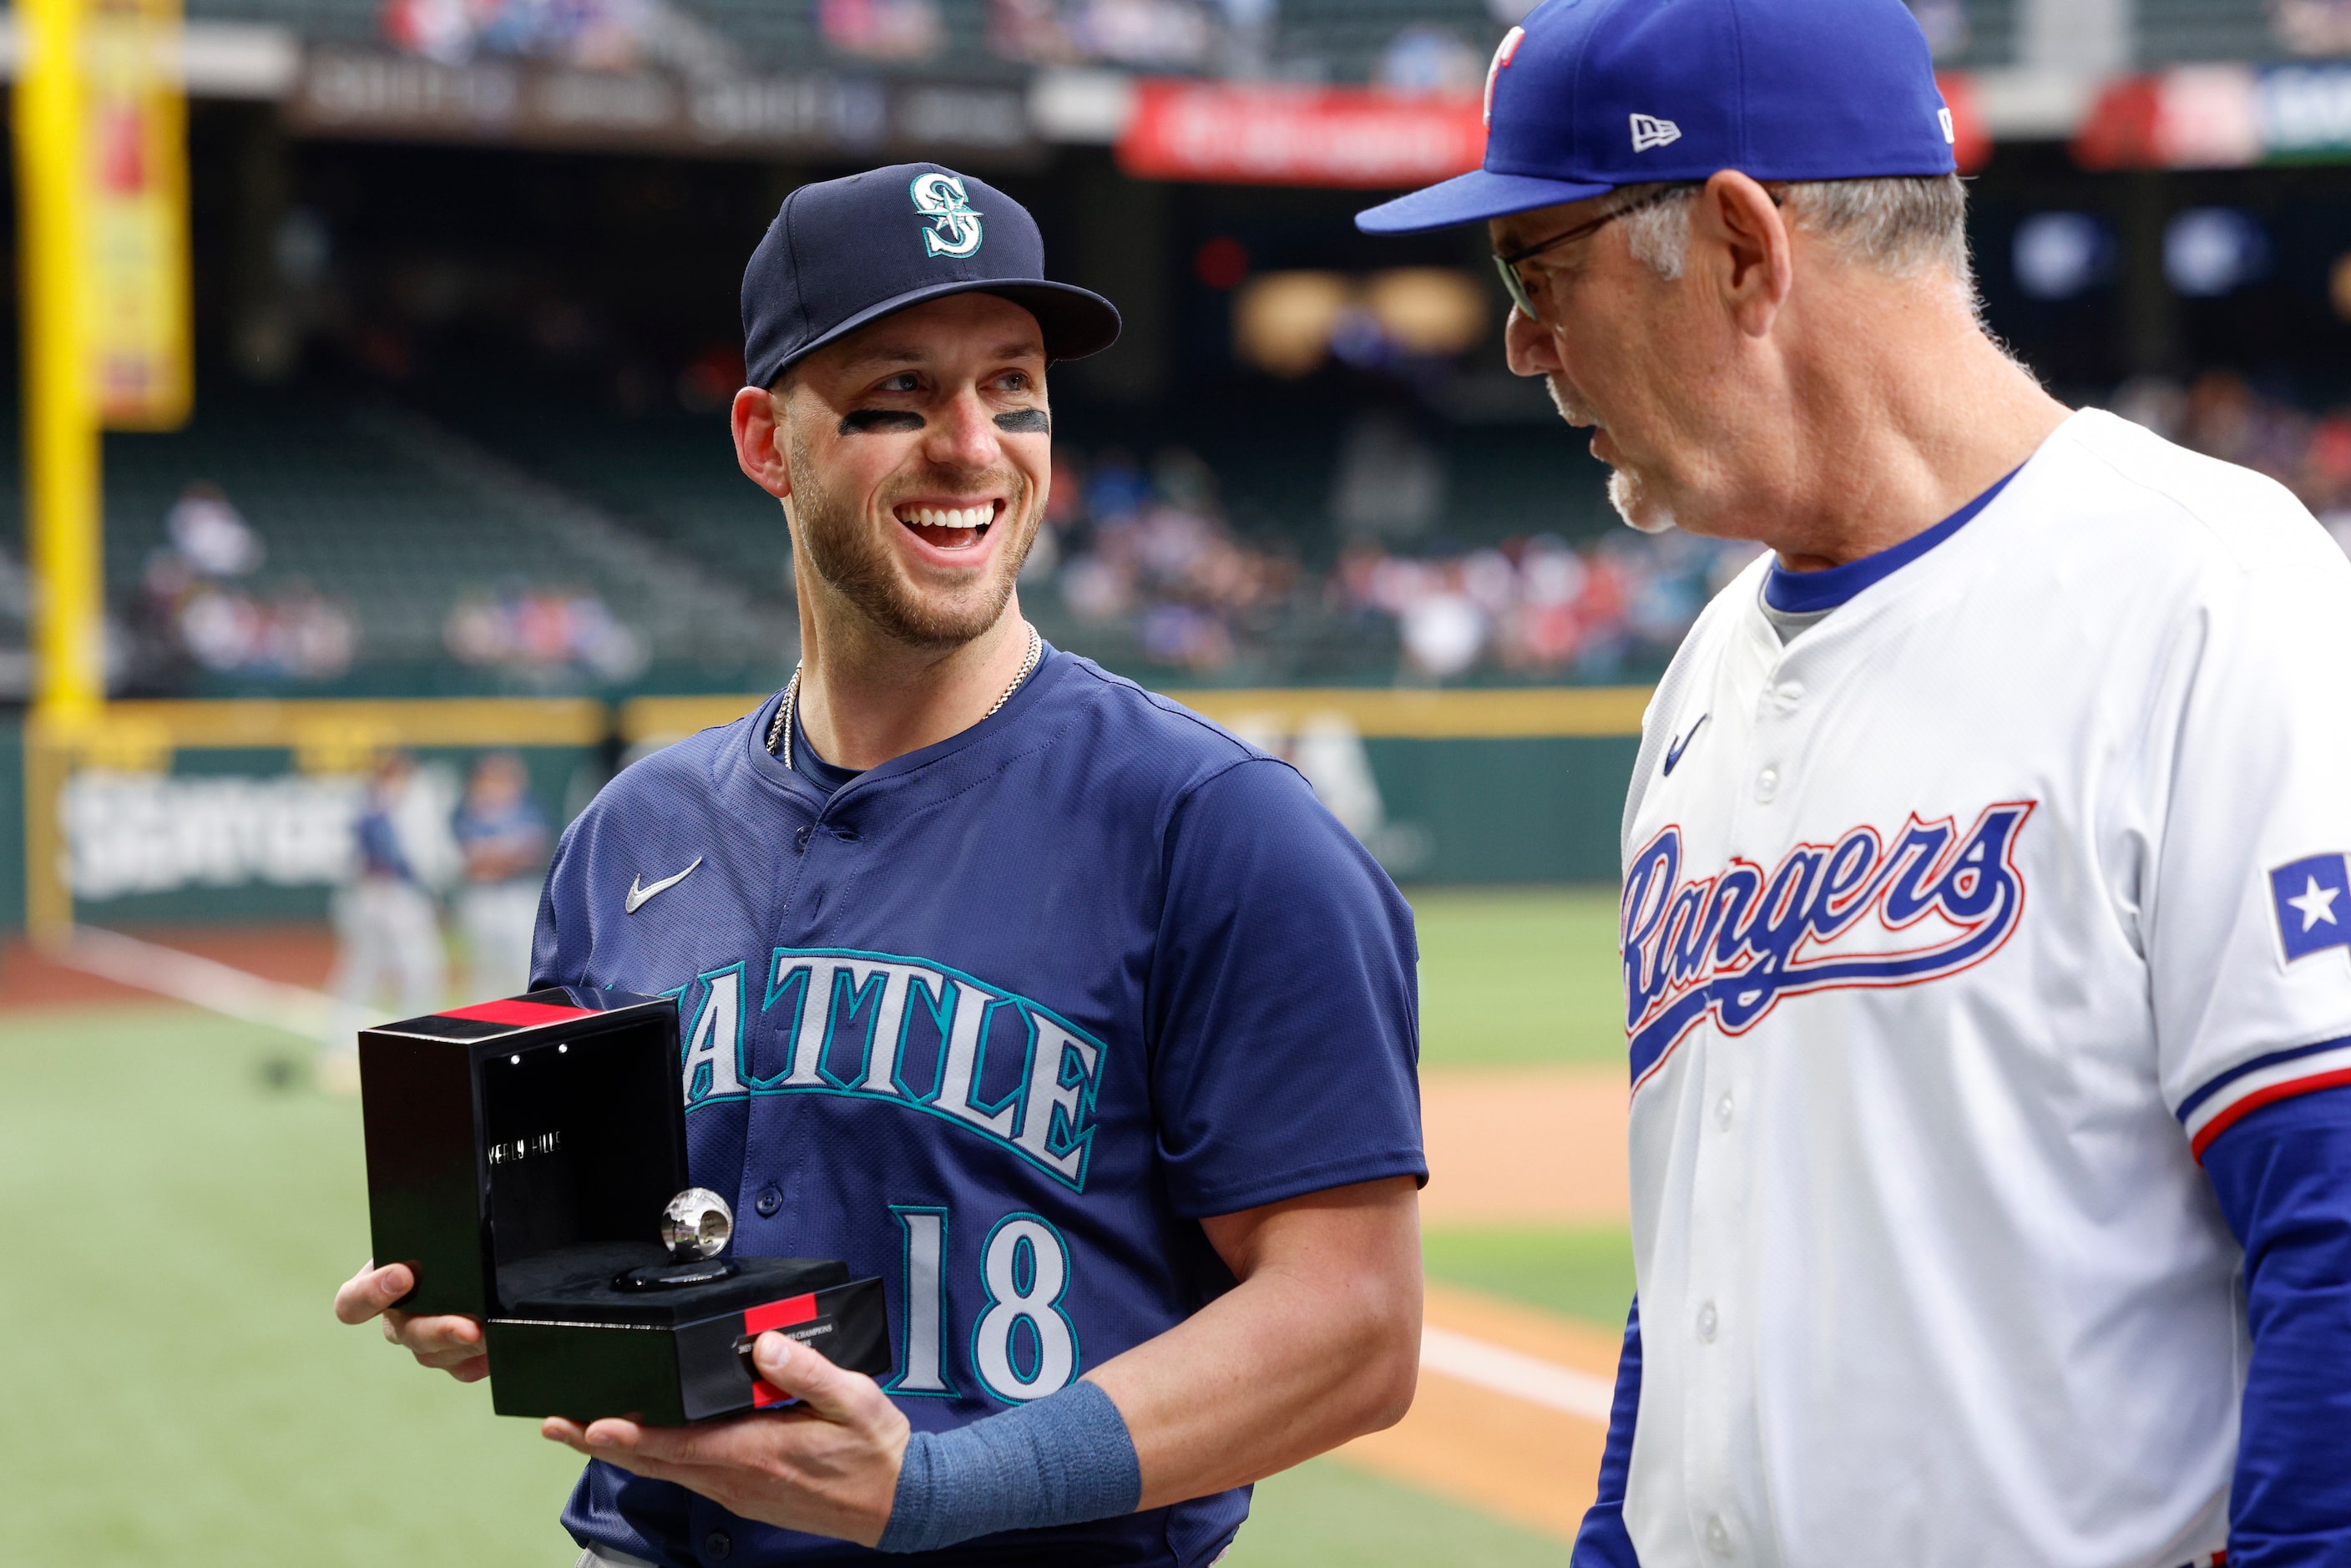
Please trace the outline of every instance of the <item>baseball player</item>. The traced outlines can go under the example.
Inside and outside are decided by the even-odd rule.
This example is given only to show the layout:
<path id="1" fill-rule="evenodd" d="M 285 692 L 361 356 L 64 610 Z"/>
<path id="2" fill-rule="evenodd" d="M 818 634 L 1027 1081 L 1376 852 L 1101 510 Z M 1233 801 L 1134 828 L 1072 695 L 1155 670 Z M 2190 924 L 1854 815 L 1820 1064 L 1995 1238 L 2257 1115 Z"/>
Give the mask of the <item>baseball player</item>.
<path id="1" fill-rule="evenodd" d="M 1976 313 L 1948 113 L 1917 27 L 1897 0 L 1550 0 L 1497 53 L 1484 169 L 1364 214 L 1375 233 L 1485 221 L 1514 303 L 1507 350 L 1614 470 L 1611 494 L 1628 522 L 1770 546 L 1702 614 L 1653 697 L 1625 812 L 1622 943 L 1631 1071 L 1632 1215 L 1638 1284 L 1598 1493 L 1574 1555 L 1578 1564 L 2062 1565 L 2099 1568 L 2351 1563 L 2351 566 L 2284 489 L 2095 411 L 2068 412 L 1986 337 Z"/>
<path id="2" fill-rule="evenodd" d="M 465 934 L 470 955 L 471 995 L 483 998 L 509 995 L 528 983 L 540 879 L 551 836 L 544 814 L 529 793 L 528 772 L 519 756 L 507 750 L 485 754 L 475 764 L 452 830 L 464 857 L 465 881 L 456 899 L 459 924 Z"/>
<path id="3" fill-rule="evenodd" d="M 384 980 L 392 980 L 399 1005 L 410 1014 L 433 1011 L 445 1000 L 446 967 L 434 895 L 429 884 L 434 845 L 426 841 L 414 809 L 419 784 L 415 763 L 406 754 L 394 751 L 377 759 L 360 813 L 353 822 L 354 865 L 352 879 L 335 892 L 331 911 L 338 936 L 338 960 L 331 988 L 337 997 L 362 1010 L 375 1006 Z"/>
<path id="4" fill-rule="evenodd" d="M 791 535 L 806 662 L 756 713 L 628 768 L 562 837 L 540 912 L 535 980 L 677 995 L 684 1028 L 681 1068 L 693 1178 L 734 1200 L 744 1252 L 836 1258 L 888 1281 L 895 1371 L 880 1385 L 771 1333 L 755 1346 L 761 1375 L 805 1402 L 802 1412 L 664 1432 L 618 1419 L 545 1428 L 593 1459 L 563 1517 L 591 1564 L 841 1562 L 873 1546 L 959 1564 L 1208 1563 L 1234 1536 L 1253 1480 L 1400 1416 L 1412 1394 L 1418 1339 L 1416 1039 L 1410 914 L 1391 883 L 1291 769 L 1174 705 L 1045 644 L 1019 614 L 1014 580 L 1043 513 L 1051 459 L 1046 364 L 1108 346 L 1118 317 L 1098 296 L 1046 280 L 1034 222 L 1005 193 L 934 164 L 907 164 L 799 189 L 753 255 L 742 288 L 750 382 L 733 405 L 741 467 L 783 503 Z M 392 1312 L 387 1330 L 429 1364 L 481 1376 L 479 1329 L 465 1319 L 407 1320 Z M 355 1277 L 337 1303 L 347 1322 L 373 1315 L 409 1287 L 397 1266 Z"/>

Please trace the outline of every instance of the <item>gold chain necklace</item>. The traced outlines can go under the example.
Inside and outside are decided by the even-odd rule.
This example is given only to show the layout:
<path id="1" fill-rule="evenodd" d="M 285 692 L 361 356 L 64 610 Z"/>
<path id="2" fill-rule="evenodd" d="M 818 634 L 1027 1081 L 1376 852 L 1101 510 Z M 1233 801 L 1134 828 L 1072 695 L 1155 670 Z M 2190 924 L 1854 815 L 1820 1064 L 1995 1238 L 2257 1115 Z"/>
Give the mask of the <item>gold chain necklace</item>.
<path id="1" fill-rule="evenodd" d="M 792 752 L 793 718 L 803 666 L 797 664 L 767 737 L 767 748 L 789 768 L 793 768 Z M 1013 679 L 983 716 L 983 720 L 998 713 L 1035 670 L 1041 655 L 1041 637 L 1036 628 L 1029 626 L 1026 655 Z"/>

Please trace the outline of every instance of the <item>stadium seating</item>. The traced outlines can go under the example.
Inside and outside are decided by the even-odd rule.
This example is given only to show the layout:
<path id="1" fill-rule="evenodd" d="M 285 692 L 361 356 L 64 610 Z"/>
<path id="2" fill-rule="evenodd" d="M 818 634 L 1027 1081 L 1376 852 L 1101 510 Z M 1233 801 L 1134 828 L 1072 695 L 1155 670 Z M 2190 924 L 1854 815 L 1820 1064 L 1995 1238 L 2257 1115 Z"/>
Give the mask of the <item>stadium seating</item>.
<path id="1" fill-rule="evenodd" d="M 818 24 L 814 0 L 670 0 L 673 10 L 720 37 L 741 62 L 755 68 L 792 69 L 821 62 L 935 74 L 944 67 L 964 79 L 1013 75 L 1018 68 L 995 57 L 988 39 L 989 0 L 936 0 L 945 39 L 935 55 L 897 62 L 847 57 L 830 48 Z M 1265 63 L 1277 74 L 1345 82 L 1368 81 L 1388 43 L 1407 25 L 1435 26 L 1452 30 L 1481 54 L 1503 30 L 1496 9 L 1479 0 L 1282 0 L 1276 9 Z M 2150 61 L 2217 57 L 2263 58 L 2278 54 L 2261 0 L 2141 0 L 2142 24 Z M 312 42 L 355 45 L 382 42 L 382 0 L 185 0 L 191 20 L 267 22 L 287 26 Z M 1964 19 L 1938 59 L 1947 68 L 1980 68 L 2013 63 L 2019 0 L 1957 0 Z"/>
<path id="2" fill-rule="evenodd" d="M 765 682 L 775 664 L 789 662 L 790 621 L 774 610 L 496 455 L 404 411 L 318 393 L 270 394 L 223 386 L 208 388 L 195 422 L 179 434 L 107 437 L 106 568 L 110 609 L 131 620 L 150 559 L 166 545 L 165 517 L 192 481 L 215 484 L 263 540 L 267 560 L 244 587 L 262 595 L 299 581 L 340 605 L 358 621 L 357 690 L 464 689 L 481 681 L 451 662 L 444 642 L 450 612 L 461 600 L 518 586 L 585 590 L 600 598 L 650 646 L 649 680 L 691 684 Z M 20 534 L 20 493 L 13 447 L 0 470 L 0 530 Z"/>
<path id="3" fill-rule="evenodd" d="M 309 42 L 358 45 L 380 43 L 383 38 L 381 21 L 384 6 L 381 0 L 183 0 L 185 16 L 190 21 L 269 23 L 292 28 Z"/>
<path id="4" fill-rule="evenodd" d="M 2272 8 L 2261 0 L 2137 0 L 2141 65 L 2151 66 L 2229 60 L 2264 61 L 2290 57 L 2273 26 Z"/>

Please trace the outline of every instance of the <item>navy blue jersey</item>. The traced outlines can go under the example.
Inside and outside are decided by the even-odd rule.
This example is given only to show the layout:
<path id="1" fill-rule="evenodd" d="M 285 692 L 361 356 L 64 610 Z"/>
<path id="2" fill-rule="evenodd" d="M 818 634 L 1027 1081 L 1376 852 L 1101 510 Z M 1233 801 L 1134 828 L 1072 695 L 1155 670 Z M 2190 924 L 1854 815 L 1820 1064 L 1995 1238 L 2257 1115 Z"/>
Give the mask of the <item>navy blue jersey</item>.
<path id="1" fill-rule="evenodd" d="M 1343 1185 L 1425 1172 L 1417 1118 L 1415 948 L 1410 913 L 1390 881 L 1287 765 L 1081 658 L 1052 652 L 1000 712 L 956 737 L 824 789 L 764 750 L 775 704 L 638 762 L 562 836 L 542 904 L 532 980 L 679 996 L 692 1177 L 734 1202 L 741 1253 L 833 1258 L 887 1282 L 895 1366 L 888 1388 L 917 1429 L 952 1427 L 1040 1396 L 1182 1321 L 1234 1283 L 1197 1221 Z M 744 1522 L 689 1492 L 591 1462 L 564 1516 L 576 1537 L 667 1564 L 804 1563 L 866 1557 L 863 1548 Z M 1247 1513 L 1243 1489 L 1142 1514 L 1031 1534 L 981 1538 L 940 1555 L 959 1563 L 1206 1563 Z"/>

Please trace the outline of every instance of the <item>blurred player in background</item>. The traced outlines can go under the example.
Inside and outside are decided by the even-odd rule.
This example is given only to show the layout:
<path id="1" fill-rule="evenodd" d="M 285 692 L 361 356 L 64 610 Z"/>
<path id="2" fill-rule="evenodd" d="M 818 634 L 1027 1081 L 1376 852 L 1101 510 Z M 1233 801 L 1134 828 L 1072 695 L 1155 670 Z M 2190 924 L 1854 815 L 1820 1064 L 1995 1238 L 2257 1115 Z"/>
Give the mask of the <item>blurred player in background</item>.
<path id="1" fill-rule="evenodd" d="M 377 759 L 361 810 L 354 822 L 354 876 L 333 897 L 333 921 L 340 946 L 332 989 L 338 998 L 364 1012 L 382 1004 L 387 982 L 401 1016 L 415 1016 L 442 1006 L 446 987 L 446 961 L 434 895 L 426 882 L 440 856 L 421 831 L 415 801 L 422 797 L 415 763 L 405 752 L 389 751 Z"/>
<path id="2" fill-rule="evenodd" d="M 2067 411 L 1985 334 L 1976 310 L 1952 131 L 1918 27 L 1897 0 L 1552 0 L 1506 39 L 1490 71 L 1485 169 L 1363 214 L 1374 233 L 1485 220 L 1514 308 L 1506 348 L 1613 468 L 1612 498 L 1629 523 L 1770 546 L 1699 618 L 1650 704 L 1624 822 L 1623 961 L 1633 1082 L 1630 1146 L 1637 1286 L 1599 1490 L 1574 1562 L 1683 1568 L 1719 1563 L 2119 1568 L 2351 1563 L 2351 565 L 2285 489 L 2096 411 Z"/>
<path id="3" fill-rule="evenodd" d="M 546 816 L 529 792 L 528 772 L 517 753 L 502 751 L 486 754 L 475 761 L 453 827 L 464 861 L 464 882 L 456 899 L 459 927 L 466 940 L 470 955 L 468 995 L 478 999 L 508 996 L 527 988 L 541 879 L 552 839 Z"/>
<path id="4" fill-rule="evenodd" d="M 760 1374 L 804 1408 L 675 1431 L 616 1420 L 542 1428 L 592 1459 L 564 1516 L 590 1567 L 841 1563 L 871 1545 L 944 1565 L 1209 1564 L 1241 1528 L 1251 1482 L 1401 1416 L 1413 1394 L 1419 1335 L 1417 1031 L 1411 914 L 1391 882 L 1291 768 L 1090 662 L 1050 648 L 1021 615 L 1014 583 L 1045 510 L 1052 448 L 1046 364 L 1106 348 L 1119 320 L 1099 296 L 1047 280 L 1034 221 L 1001 191 L 928 163 L 799 187 L 746 269 L 742 296 L 750 382 L 733 402 L 739 465 L 787 508 L 806 662 L 758 710 L 629 767 L 566 832 L 550 874 L 533 968 L 538 982 L 679 994 L 686 1029 L 682 1079 L 694 1179 L 744 1199 L 734 1245 L 747 1254 L 836 1258 L 891 1281 L 896 1371 L 883 1385 L 771 1333 L 753 1346 Z M 391 1312 L 387 1332 L 425 1364 L 470 1380 L 486 1372 L 478 1323 Z M 336 1304 L 347 1322 L 376 1316 L 410 1288 L 395 1264 L 349 1281 Z"/>

